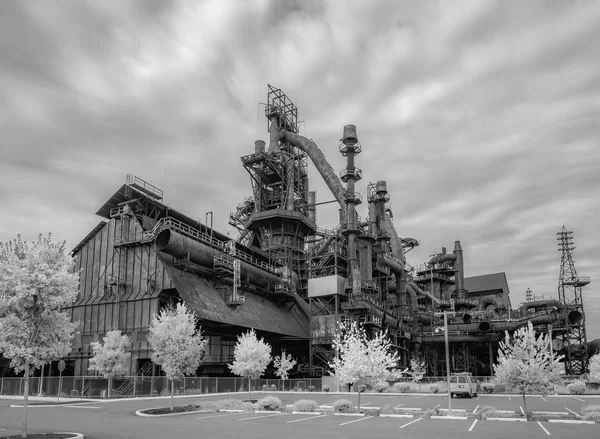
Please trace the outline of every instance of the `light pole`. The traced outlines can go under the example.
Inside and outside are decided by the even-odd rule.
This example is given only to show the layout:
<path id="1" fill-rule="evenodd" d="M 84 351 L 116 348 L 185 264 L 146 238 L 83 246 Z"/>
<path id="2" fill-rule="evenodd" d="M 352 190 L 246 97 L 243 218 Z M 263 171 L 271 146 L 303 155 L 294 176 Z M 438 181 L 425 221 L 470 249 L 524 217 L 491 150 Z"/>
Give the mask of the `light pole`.
<path id="1" fill-rule="evenodd" d="M 444 323 L 445 352 L 446 364 L 447 384 L 448 396 L 447 394 L 448 400 L 448 406 L 449 414 L 453 413 L 452 412 L 452 404 L 451 400 L 452 400 L 451 394 L 450 383 L 450 368 L 449 351 L 448 328 L 447 318 L 449 313 L 447 311 L 443 311 Z M 442 313 L 434 313 L 435 316 L 440 316 Z M 452 312 L 450 314 L 454 315 L 456 313 Z"/>

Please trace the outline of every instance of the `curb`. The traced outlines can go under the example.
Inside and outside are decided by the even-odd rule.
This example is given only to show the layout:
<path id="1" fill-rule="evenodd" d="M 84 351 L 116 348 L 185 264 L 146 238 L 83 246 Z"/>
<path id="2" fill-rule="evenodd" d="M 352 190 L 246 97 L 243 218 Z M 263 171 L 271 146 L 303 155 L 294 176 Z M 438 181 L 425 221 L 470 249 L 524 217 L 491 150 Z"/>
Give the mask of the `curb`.
<path id="1" fill-rule="evenodd" d="M 413 418 L 413 415 L 405 414 L 381 414 L 378 416 L 382 417 L 399 418 Z"/>
<path id="2" fill-rule="evenodd" d="M 297 415 L 320 415 L 323 413 L 321 412 L 305 412 L 293 411 L 292 414 Z"/>
<path id="3" fill-rule="evenodd" d="M 233 413 L 244 413 L 244 410 L 238 409 L 220 409 L 216 411 L 218 412 Z"/>
<path id="4" fill-rule="evenodd" d="M 567 416 L 570 414 L 567 412 L 563 412 L 545 411 L 532 411 L 532 414 L 537 415 L 562 415 Z"/>
<path id="5" fill-rule="evenodd" d="M 445 416 L 433 415 L 429 418 L 434 419 L 440 419 L 459 420 L 466 420 L 469 419 L 465 416 L 455 416 L 449 415 Z"/>
<path id="6" fill-rule="evenodd" d="M 523 418 L 496 418 L 490 417 L 492 418 L 487 418 L 484 420 L 491 421 L 497 421 L 516 422 L 527 422 L 527 419 Z"/>
<path id="7" fill-rule="evenodd" d="M 214 412 L 214 410 L 202 410 L 190 411 L 180 412 L 161 414 L 148 414 L 143 412 L 147 410 L 157 409 L 159 408 L 147 408 L 145 409 L 136 410 L 135 415 L 142 417 L 165 417 L 183 415 L 190 414 L 194 414 Z M 161 409 L 165 407 L 160 407 Z"/>
<path id="8" fill-rule="evenodd" d="M 595 421 L 587 420 L 567 420 L 553 419 L 549 419 L 548 422 L 551 423 L 557 423 L 576 424 L 593 424 L 597 423 Z"/>
<path id="9" fill-rule="evenodd" d="M 55 434 L 70 434 L 74 435 L 70 438 L 68 439 L 84 439 L 84 435 L 80 433 L 68 432 L 55 432 Z"/>
<path id="10" fill-rule="evenodd" d="M 275 410 L 255 410 L 254 413 L 265 414 L 281 414 L 282 412 L 283 411 Z"/>
<path id="11" fill-rule="evenodd" d="M 334 416 L 346 416 L 363 417 L 366 416 L 362 413 L 333 413 Z"/>

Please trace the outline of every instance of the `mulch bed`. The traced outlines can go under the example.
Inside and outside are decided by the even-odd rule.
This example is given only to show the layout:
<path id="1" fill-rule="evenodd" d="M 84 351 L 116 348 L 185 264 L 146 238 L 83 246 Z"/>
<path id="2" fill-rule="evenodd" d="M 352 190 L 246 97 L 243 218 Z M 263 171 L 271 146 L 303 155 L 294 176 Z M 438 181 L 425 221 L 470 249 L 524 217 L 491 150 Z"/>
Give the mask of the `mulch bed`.
<path id="1" fill-rule="evenodd" d="M 147 409 L 143 410 L 143 413 L 148 414 L 154 415 L 174 413 L 180 413 L 192 411 L 200 410 L 199 406 L 192 404 L 187 405 L 183 405 L 175 406 L 172 411 L 170 407 L 166 407 L 151 409 Z"/>

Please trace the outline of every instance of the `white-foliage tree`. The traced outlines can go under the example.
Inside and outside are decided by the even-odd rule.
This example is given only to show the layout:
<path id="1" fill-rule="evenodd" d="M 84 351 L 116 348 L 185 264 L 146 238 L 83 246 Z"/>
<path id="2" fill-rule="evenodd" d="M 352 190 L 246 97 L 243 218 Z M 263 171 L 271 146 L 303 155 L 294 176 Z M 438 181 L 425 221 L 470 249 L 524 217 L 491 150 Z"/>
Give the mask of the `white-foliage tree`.
<path id="1" fill-rule="evenodd" d="M 153 350 L 152 361 L 161 366 L 167 377 L 171 382 L 171 410 L 174 410 L 173 396 L 174 392 L 174 380 L 178 379 L 185 375 L 190 375 L 195 373 L 202 360 L 206 346 L 207 340 L 202 334 L 201 328 L 196 328 L 197 320 L 193 312 L 188 309 L 185 304 L 180 303 L 174 308 L 163 308 L 153 319 L 149 328 L 148 342 Z"/>
<path id="2" fill-rule="evenodd" d="M 236 344 L 234 348 L 234 360 L 232 364 L 228 364 L 229 369 L 236 375 L 248 378 L 248 391 L 250 394 L 251 379 L 259 378 L 264 372 L 266 368 L 271 361 L 271 346 L 262 339 L 258 339 L 253 329 L 238 336 Z"/>
<path id="3" fill-rule="evenodd" d="M 420 383 L 424 376 L 426 371 L 425 362 L 414 357 L 410 361 L 410 373 L 413 382 L 418 383 L 420 390 Z"/>
<path id="4" fill-rule="evenodd" d="M 589 361 L 589 373 L 588 377 L 589 381 L 594 382 L 600 382 L 600 353 L 592 356 Z"/>
<path id="5" fill-rule="evenodd" d="M 24 409 L 22 423 L 22 437 L 27 437 L 27 409 L 29 389 L 29 378 L 33 370 L 51 361 L 67 355 L 71 350 L 71 343 L 78 323 L 71 323 L 68 315 L 60 311 L 61 308 L 71 304 L 76 300 L 78 288 L 78 274 L 73 272 L 74 259 L 65 252 L 65 243 L 52 243 L 50 234 L 46 239 L 39 235 L 38 240 L 28 244 L 18 235 L 15 240 L 5 243 L 0 243 L 0 353 L 11 360 L 10 366 L 17 372 L 24 371 Z"/>
<path id="6" fill-rule="evenodd" d="M 512 337 L 506 332 L 505 341 L 500 341 L 498 363 L 494 365 L 495 379 L 496 383 L 506 386 L 507 390 L 518 390 L 522 396 L 525 413 L 527 416 L 526 394 L 546 394 L 554 389 L 554 384 L 558 382 L 561 368 L 559 362 L 563 356 L 551 355 L 548 334 L 540 334 L 537 338 L 531 321 L 528 325 L 517 330 Z"/>
<path id="7" fill-rule="evenodd" d="M 112 386 L 112 380 L 115 375 L 122 374 L 128 370 L 131 353 L 126 351 L 131 345 L 131 339 L 126 335 L 121 335 L 121 330 L 114 330 L 108 332 L 103 339 L 104 343 L 99 342 L 92 342 L 93 355 L 90 361 L 89 370 L 97 371 L 108 379 L 108 398 L 111 398 Z"/>
<path id="8" fill-rule="evenodd" d="M 285 380 L 287 380 L 289 376 L 289 371 L 298 363 L 291 355 L 286 353 L 283 349 L 281 355 L 275 357 L 273 361 L 275 370 L 275 375 L 279 377 L 283 380 L 283 388 L 285 391 Z"/>
<path id="9" fill-rule="evenodd" d="M 333 345 L 339 354 L 330 365 L 334 370 L 336 375 L 340 382 L 353 384 L 358 389 L 358 407 L 360 411 L 360 384 L 373 384 L 380 382 L 387 381 L 396 371 L 398 356 L 397 352 L 392 352 L 391 345 L 386 333 L 380 331 L 373 339 L 368 339 L 364 328 L 352 322 L 345 323 L 343 322 L 338 325 L 334 338 Z"/>

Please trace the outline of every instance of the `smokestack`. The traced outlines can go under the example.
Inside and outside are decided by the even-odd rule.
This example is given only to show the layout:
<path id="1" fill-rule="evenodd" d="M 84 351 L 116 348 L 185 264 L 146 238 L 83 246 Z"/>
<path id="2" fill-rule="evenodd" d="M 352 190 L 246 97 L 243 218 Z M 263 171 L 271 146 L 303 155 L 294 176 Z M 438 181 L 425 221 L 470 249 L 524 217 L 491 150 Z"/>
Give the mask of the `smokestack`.
<path id="1" fill-rule="evenodd" d="M 455 273 L 456 286 L 458 292 L 464 290 L 464 268 L 463 253 L 460 241 L 455 241 L 455 245 L 453 253 L 456 257 L 455 265 L 456 275 Z"/>
<path id="2" fill-rule="evenodd" d="M 264 140 L 256 140 L 255 143 L 255 153 L 264 153 L 265 151 L 266 144 Z"/>

